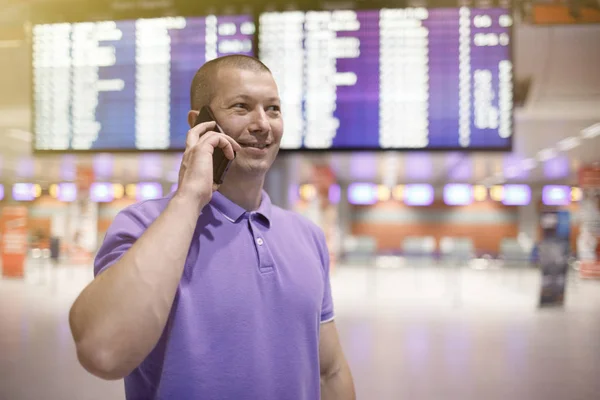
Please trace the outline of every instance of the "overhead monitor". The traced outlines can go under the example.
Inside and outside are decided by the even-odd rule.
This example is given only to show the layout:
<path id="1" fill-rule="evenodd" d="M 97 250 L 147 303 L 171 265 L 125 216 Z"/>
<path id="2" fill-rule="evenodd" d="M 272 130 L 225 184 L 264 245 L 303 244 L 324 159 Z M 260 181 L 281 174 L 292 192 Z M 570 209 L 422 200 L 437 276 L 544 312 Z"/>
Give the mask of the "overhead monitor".
<path id="1" fill-rule="evenodd" d="M 281 92 L 285 126 L 282 149 L 362 150 L 393 149 L 461 150 L 507 150 L 511 149 L 513 96 L 511 48 L 511 12 L 504 8 L 461 8 L 432 9 L 418 8 L 404 9 L 264 12 L 258 23 L 260 57 L 273 71 Z"/>
<path id="2" fill-rule="evenodd" d="M 33 26 L 33 107 L 34 151 L 78 151 L 161 150 L 184 149 L 187 130 L 187 114 L 189 110 L 189 87 L 196 70 L 208 60 L 227 54 L 239 54 L 254 55 L 253 44 L 255 25 L 251 16 L 212 16 L 192 18 L 173 17 L 119 21 L 43 24 Z"/>
<path id="3" fill-rule="evenodd" d="M 184 149 L 189 105 L 189 86 L 196 69 L 210 59 L 227 54 L 258 55 L 273 72 L 280 89 L 285 127 L 281 148 L 289 150 L 500 150 L 510 150 L 513 136 L 512 105 L 511 15 L 507 8 L 458 8 L 264 12 L 258 19 L 258 53 L 254 48 L 255 22 L 251 16 L 170 17 L 132 20 L 34 25 L 33 30 L 33 109 L 34 151 L 180 151 Z"/>

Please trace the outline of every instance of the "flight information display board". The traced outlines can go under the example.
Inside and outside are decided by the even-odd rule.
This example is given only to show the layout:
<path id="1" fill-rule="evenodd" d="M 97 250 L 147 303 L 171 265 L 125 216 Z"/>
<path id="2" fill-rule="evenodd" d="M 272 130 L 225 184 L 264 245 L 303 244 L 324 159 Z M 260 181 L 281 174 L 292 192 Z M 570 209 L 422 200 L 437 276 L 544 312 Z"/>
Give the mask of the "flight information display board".
<path id="1" fill-rule="evenodd" d="M 253 42 L 255 27 L 252 16 L 210 16 L 198 18 L 174 17 L 117 21 L 49 24 L 33 26 L 33 90 L 35 150 L 150 150 L 183 149 L 188 128 L 189 87 L 196 70 L 208 60 L 227 54 L 239 54 L 254 55 Z"/>
<path id="2" fill-rule="evenodd" d="M 285 126 L 282 148 L 291 149 L 473 149 L 509 150 L 511 146 L 512 128 L 512 103 L 511 18 L 509 10 L 504 8 L 460 8 L 435 9 L 417 8 L 400 9 L 361 10 L 265 12 L 259 17 L 259 56 L 272 70 L 280 88 Z"/>

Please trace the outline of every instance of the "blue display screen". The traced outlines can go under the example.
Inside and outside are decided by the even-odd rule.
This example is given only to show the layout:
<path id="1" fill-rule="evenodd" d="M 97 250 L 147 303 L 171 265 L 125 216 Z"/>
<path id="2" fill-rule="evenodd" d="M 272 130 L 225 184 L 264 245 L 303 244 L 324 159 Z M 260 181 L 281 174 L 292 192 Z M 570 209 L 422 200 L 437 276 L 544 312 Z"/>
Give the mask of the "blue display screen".
<path id="1" fill-rule="evenodd" d="M 187 119 L 190 84 L 197 69 L 208 60 L 227 54 L 239 54 L 254 55 L 253 44 L 255 25 L 251 16 L 209 16 L 200 18 L 175 17 L 124 21 L 114 21 L 36 25 L 33 30 L 34 125 L 36 150 L 160 150 L 183 149 L 188 128 Z"/>
<path id="2" fill-rule="evenodd" d="M 509 10 L 499 8 L 481 9 L 463 8 L 431 9 L 422 8 L 363 11 L 268 12 L 260 16 L 259 56 L 273 70 L 282 95 L 286 131 L 283 141 L 283 148 L 348 149 L 510 149 L 512 130 L 512 70 L 510 36 L 512 21 Z"/>
<path id="3" fill-rule="evenodd" d="M 291 150 L 464 149 L 509 150 L 512 142 L 512 102 L 511 17 L 508 8 L 461 8 L 437 9 L 414 8 L 404 9 L 269 12 L 259 15 L 258 55 L 272 71 L 279 86 L 285 126 L 282 148 Z M 33 83 L 35 150 L 81 151 L 183 150 L 188 129 L 189 86 L 196 70 L 206 61 L 225 54 L 257 55 L 253 45 L 256 22 L 248 16 L 175 17 L 121 21 L 35 25 L 33 31 Z"/>

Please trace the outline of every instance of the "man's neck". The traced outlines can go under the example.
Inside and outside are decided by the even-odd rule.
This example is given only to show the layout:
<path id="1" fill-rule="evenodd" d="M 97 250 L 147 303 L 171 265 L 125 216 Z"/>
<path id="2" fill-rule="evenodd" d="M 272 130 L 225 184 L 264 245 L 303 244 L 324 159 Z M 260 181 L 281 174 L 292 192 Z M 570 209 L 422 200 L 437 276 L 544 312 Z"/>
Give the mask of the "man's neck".
<path id="1" fill-rule="evenodd" d="M 264 176 L 254 176 L 250 177 L 246 176 L 240 176 L 234 173 L 236 172 L 230 170 L 227 174 L 222 185 L 220 186 L 218 191 L 227 198 L 236 204 L 248 211 L 253 211 L 258 209 L 261 203 L 263 184 L 264 186 Z"/>

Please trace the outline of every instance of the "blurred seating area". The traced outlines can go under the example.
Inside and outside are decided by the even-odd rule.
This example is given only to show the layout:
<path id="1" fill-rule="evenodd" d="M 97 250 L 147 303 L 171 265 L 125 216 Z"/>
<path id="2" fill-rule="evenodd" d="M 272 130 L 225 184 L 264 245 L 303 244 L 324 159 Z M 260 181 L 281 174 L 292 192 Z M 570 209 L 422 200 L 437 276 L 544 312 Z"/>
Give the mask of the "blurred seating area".
<path id="1" fill-rule="evenodd" d="M 349 265 L 377 265 L 376 261 L 378 257 L 384 257 L 388 260 L 395 258 L 398 262 L 394 265 L 412 267 L 436 265 L 455 265 L 467 267 L 471 265 L 482 265 L 479 263 L 471 264 L 472 260 L 482 259 L 487 261 L 487 265 L 506 267 L 533 267 L 537 265 L 533 256 L 534 249 L 528 249 L 515 238 L 504 238 L 501 242 L 499 254 L 492 254 L 476 249 L 471 238 L 463 237 L 442 237 L 438 242 L 433 236 L 409 236 L 402 239 L 400 245 L 396 251 L 379 251 L 375 237 L 363 235 L 359 236 L 349 236 L 344 241 L 339 261 Z"/>

